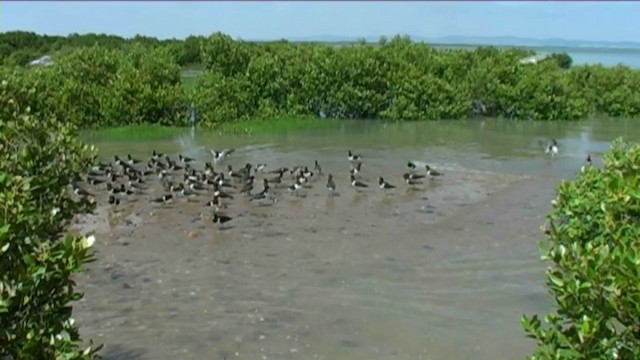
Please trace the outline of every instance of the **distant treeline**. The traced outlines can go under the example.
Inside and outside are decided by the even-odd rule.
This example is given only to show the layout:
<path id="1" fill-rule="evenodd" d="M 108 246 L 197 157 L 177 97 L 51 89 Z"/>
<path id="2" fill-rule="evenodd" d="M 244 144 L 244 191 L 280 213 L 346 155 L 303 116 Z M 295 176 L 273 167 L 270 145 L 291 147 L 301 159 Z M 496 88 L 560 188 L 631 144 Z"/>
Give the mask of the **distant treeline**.
<path id="1" fill-rule="evenodd" d="M 207 37 L 190 37 L 184 40 L 160 40 L 140 36 L 130 39 L 106 35 L 74 35 L 67 37 L 50 37 L 27 33 L 12 32 L 0 35 L 0 46 L 13 49 L 2 59 L 17 59 L 16 51 L 33 51 L 28 59 L 46 54 L 57 54 L 54 65 L 36 70 L 5 66 L 4 71 L 25 86 L 36 86 L 48 96 L 40 96 L 49 110 L 55 110 L 59 116 L 82 126 L 104 126 L 145 122 L 186 124 L 187 104 L 195 104 L 201 124 L 212 126 L 222 122 L 282 115 L 401 120 L 459 119 L 480 116 L 544 120 L 574 120 L 597 114 L 618 117 L 640 116 L 640 71 L 623 66 L 609 68 L 598 65 L 571 66 L 571 58 L 566 54 L 555 54 L 534 64 L 522 63 L 522 59 L 535 55 L 531 49 L 480 47 L 473 50 L 451 49 L 436 49 L 426 44 L 413 42 L 407 37 L 382 38 L 375 44 L 360 42 L 338 46 L 320 43 L 260 42 L 237 41 L 220 32 Z M 180 66 L 196 63 L 205 68 L 192 89 L 185 90 L 180 84 Z M 57 86 L 44 86 L 43 77 Z M 32 108 L 43 108 L 42 104 L 33 104 Z"/>
<path id="2" fill-rule="evenodd" d="M 0 33 L 0 64 L 11 65 L 24 65 L 33 60 L 44 55 L 50 55 L 54 56 L 66 54 L 78 48 L 89 47 L 96 45 L 111 49 L 125 49 L 130 45 L 138 44 L 153 47 L 165 47 L 169 48 L 177 63 L 181 66 L 200 63 L 200 45 L 205 36 L 190 36 L 183 40 L 172 39 L 168 40 L 160 40 L 156 38 L 138 35 L 132 38 L 124 38 L 116 35 L 98 34 L 91 33 L 87 34 L 71 34 L 67 36 L 54 36 L 37 34 L 33 32 L 19 31 L 11 31 Z"/>

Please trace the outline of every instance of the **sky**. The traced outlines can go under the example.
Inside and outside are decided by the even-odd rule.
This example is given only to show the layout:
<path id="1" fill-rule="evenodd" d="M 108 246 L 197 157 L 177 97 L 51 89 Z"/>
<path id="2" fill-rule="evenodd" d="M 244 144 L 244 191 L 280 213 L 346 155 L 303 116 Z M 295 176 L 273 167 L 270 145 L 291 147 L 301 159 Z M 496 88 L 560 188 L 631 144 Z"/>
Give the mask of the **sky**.
<path id="1" fill-rule="evenodd" d="M 208 1 L 188 2 L 114 1 L 110 2 L 80 1 L 58 2 L 0 1 L 0 31 L 23 30 L 56 35 L 66 35 L 70 33 L 106 33 L 129 37 L 139 34 L 161 38 L 183 38 L 189 35 L 206 35 L 219 31 L 245 40 L 292 39 L 326 35 L 354 37 L 407 34 L 413 37 L 474 36 L 512 36 L 542 39 L 549 38 L 598 41 L 640 41 L 640 26 L 632 26 L 640 16 L 640 2 L 551 2 L 547 1 L 507 2 L 490 1 L 482 2 L 374 2 L 356 1 L 310 2 L 292 1 L 218 2 Z"/>

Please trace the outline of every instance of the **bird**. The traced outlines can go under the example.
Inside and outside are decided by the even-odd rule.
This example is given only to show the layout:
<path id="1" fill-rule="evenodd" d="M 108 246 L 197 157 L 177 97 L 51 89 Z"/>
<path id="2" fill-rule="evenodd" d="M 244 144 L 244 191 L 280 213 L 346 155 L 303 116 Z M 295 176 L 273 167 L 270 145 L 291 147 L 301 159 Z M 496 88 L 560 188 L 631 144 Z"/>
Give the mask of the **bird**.
<path id="1" fill-rule="evenodd" d="M 297 194 L 297 191 L 304 186 L 301 185 L 299 177 L 292 185 L 287 188 L 288 190 L 289 191 L 295 194 Z"/>
<path id="2" fill-rule="evenodd" d="M 226 215 L 221 214 L 214 212 L 213 215 L 213 220 L 212 218 L 213 223 L 214 223 L 218 224 L 220 229 L 222 229 L 223 225 L 228 222 L 232 220 L 232 218 Z"/>
<path id="3" fill-rule="evenodd" d="M 195 159 L 188 157 L 184 156 L 181 154 L 179 154 L 179 160 L 184 163 L 186 164 L 191 162 L 195 161 Z"/>
<path id="4" fill-rule="evenodd" d="M 379 177 L 379 185 L 381 189 L 386 190 L 393 189 L 397 187 L 385 181 L 383 177 Z"/>
<path id="5" fill-rule="evenodd" d="M 362 163 L 360 162 L 356 162 L 349 172 L 353 175 L 359 174 L 357 173 L 361 172 Z"/>
<path id="6" fill-rule="evenodd" d="M 584 172 L 588 167 L 592 166 L 592 161 L 591 156 L 592 155 L 588 154 L 586 160 L 585 159 L 585 163 L 581 168 L 581 172 Z"/>
<path id="7" fill-rule="evenodd" d="M 408 173 L 404 173 L 403 176 L 405 183 L 411 187 L 415 187 L 415 185 L 419 185 L 424 183 L 416 179 L 421 178 L 425 177 L 423 176 L 425 175 L 413 175 Z"/>
<path id="8" fill-rule="evenodd" d="M 251 196 L 250 201 L 262 200 L 266 199 L 269 195 L 269 187 L 267 179 L 263 179 L 263 189 L 262 191 Z"/>
<path id="9" fill-rule="evenodd" d="M 314 173 L 311 171 L 305 166 L 301 173 L 302 177 L 303 177 L 307 180 L 309 180 L 313 177 Z"/>
<path id="10" fill-rule="evenodd" d="M 73 189 L 74 194 L 78 196 L 86 197 L 87 196 L 91 196 L 93 197 L 94 195 L 86 190 L 76 186 L 74 186 Z"/>
<path id="11" fill-rule="evenodd" d="M 193 191 L 206 191 L 208 188 L 202 184 L 198 182 L 190 182 L 189 184 L 189 188 Z"/>
<path id="12" fill-rule="evenodd" d="M 245 183 L 243 187 L 239 192 L 240 193 L 245 193 L 248 195 L 250 195 L 254 187 L 253 185 L 253 181 L 249 181 Z"/>
<path id="13" fill-rule="evenodd" d="M 219 173 L 213 180 L 214 184 L 220 187 L 229 187 L 234 188 L 234 185 L 231 184 L 229 180 L 224 178 L 224 173 Z"/>
<path id="14" fill-rule="evenodd" d="M 91 185 L 97 185 L 101 184 L 105 182 L 104 180 L 95 179 L 95 178 L 90 177 L 88 178 L 87 179 L 87 183 L 89 183 Z"/>
<path id="15" fill-rule="evenodd" d="M 417 167 L 416 164 L 411 161 L 408 161 L 407 166 L 408 168 L 412 170 L 416 170 Z"/>
<path id="16" fill-rule="evenodd" d="M 555 157 L 558 153 L 558 145 L 556 140 L 555 139 L 551 139 L 547 144 L 547 145 L 545 148 L 545 153 L 550 153 L 552 157 Z"/>
<path id="17" fill-rule="evenodd" d="M 326 187 L 330 190 L 330 194 L 333 195 L 335 194 L 336 187 L 335 183 L 333 179 L 333 175 L 332 174 L 328 174 L 328 177 Z"/>
<path id="18" fill-rule="evenodd" d="M 108 199 L 108 203 L 112 206 L 111 211 L 114 213 L 112 214 L 117 214 L 122 212 L 122 209 L 118 209 L 118 205 L 120 204 L 120 200 L 115 197 L 114 195 L 110 195 Z"/>
<path id="19" fill-rule="evenodd" d="M 120 204 L 120 200 L 115 197 L 114 195 L 110 195 L 108 199 L 108 203 L 112 205 L 118 205 Z"/>
<path id="20" fill-rule="evenodd" d="M 231 154 L 236 150 L 233 148 L 219 151 L 215 150 L 210 150 L 211 154 L 213 155 L 213 159 L 215 163 L 218 163 L 223 161 Z"/>
<path id="21" fill-rule="evenodd" d="M 368 185 L 356 179 L 354 175 L 352 174 L 350 174 L 350 181 L 352 186 L 357 189 L 367 188 L 368 186 Z"/>
<path id="22" fill-rule="evenodd" d="M 129 165 L 133 165 L 141 163 L 141 160 L 136 159 L 134 158 L 129 154 L 127 154 L 128 163 Z"/>
<path id="23" fill-rule="evenodd" d="M 433 177 L 442 176 L 443 174 L 433 169 L 428 165 L 426 165 L 426 174 L 431 177 Z"/>
<path id="24" fill-rule="evenodd" d="M 134 180 L 129 180 L 127 184 L 129 187 L 141 193 L 148 188 L 142 183 L 140 183 Z"/>
<path id="25" fill-rule="evenodd" d="M 170 160 L 169 161 L 169 170 L 172 171 L 176 171 L 183 170 L 184 168 L 178 165 L 174 162 Z"/>
<path id="26" fill-rule="evenodd" d="M 243 171 L 234 171 L 232 167 L 232 165 L 228 165 L 227 168 L 228 173 L 229 177 L 239 179 L 243 177 Z M 243 169 L 244 171 L 244 168 Z"/>
<path id="27" fill-rule="evenodd" d="M 115 195 L 120 194 L 121 190 L 120 191 L 120 187 L 115 187 L 111 184 L 113 183 L 108 182 L 106 185 L 106 189 L 109 194 L 111 195 Z"/>
<path id="28" fill-rule="evenodd" d="M 315 160 L 314 171 L 315 171 L 319 174 L 322 174 L 322 169 L 318 162 L 318 160 Z"/>
<path id="29" fill-rule="evenodd" d="M 151 200 L 151 202 L 155 203 L 159 203 L 166 204 L 171 202 L 173 198 L 173 195 L 171 194 L 166 194 L 162 196 Z"/>
<path id="30" fill-rule="evenodd" d="M 152 153 L 152 159 L 154 160 L 158 160 L 162 158 L 166 154 L 160 153 L 158 152 L 154 149 Z"/>
<path id="31" fill-rule="evenodd" d="M 132 195 L 136 194 L 136 192 L 130 189 L 126 189 L 124 184 L 121 184 L 120 187 L 119 193 L 125 195 Z"/>
<path id="32" fill-rule="evenodd" d="M 221 198 L 227 198 L 232 199 L 235 198 L 231 195 L 225 192 L 221 191 L 219 186 L 218 184 L 214 184 L 214 196 L 218 196 Z"/>
<path id="33" fill-rule="evenodd" d="M 360 161 L 362 160 L 362 156 L 358 154 L 353 154 L 351 150 L 348 150 L 348 157 L 349 161 L 356 162 L 356 161 Z"/>
<path id="34" fill-rule="evenodd" d="M 180 193 L 183 197 L 187 198 L 191 198 L 195 197 L 199 195 L 197 192 L 193 191 L 188 188 L 186 188 L 181 184 L 180 183 L 181 187 Z"/>
<path id="35" fill-rule="evenodd" d="M 406 175 L 409 179 L 413 180 L 422 179 L 420 178 L 424 178 L 428 175 L 415 174 L 411 173 L 407 173 L 403 174 L 403 179 Z"/>
<path id="36" fill-rule="evenodd" d="M 214 176 L 218 174 L 216 173 L 212 163 L 210 162 L 206 162 L 205 165 L 205 169 L 204 174 L 207 176 Z"/>

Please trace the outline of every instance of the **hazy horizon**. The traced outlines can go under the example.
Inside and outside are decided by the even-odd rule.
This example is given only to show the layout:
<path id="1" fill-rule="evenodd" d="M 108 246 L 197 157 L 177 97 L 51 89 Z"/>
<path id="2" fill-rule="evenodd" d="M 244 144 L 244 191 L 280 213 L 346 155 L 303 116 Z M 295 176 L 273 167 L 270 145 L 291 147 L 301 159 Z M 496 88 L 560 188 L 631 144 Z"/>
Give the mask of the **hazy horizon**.
<path id="1" fill-rule="evenodd" d="M 68 35 L 72 33 L 101 33 L 132 37 L 138 34 L 162 39 L 181 38 L 191 35 L 208 35 L 217 31 L 248 40 L 301 39 L 314 37 L 353 38 L 367 38 L 405 34 L 415 38 L 427 38 L 432 39 L 458 37 L 477 38 L 517 38 L 544 41 L 562 40 L 576 42 L 618 42 L 639 43 L 640 29 L 628 26 L 640 11 L 640 2 L 391 2 L 212 2 L 1 2 L 0 7 L 0 31 L 22 30 L 51 35 Z"/>

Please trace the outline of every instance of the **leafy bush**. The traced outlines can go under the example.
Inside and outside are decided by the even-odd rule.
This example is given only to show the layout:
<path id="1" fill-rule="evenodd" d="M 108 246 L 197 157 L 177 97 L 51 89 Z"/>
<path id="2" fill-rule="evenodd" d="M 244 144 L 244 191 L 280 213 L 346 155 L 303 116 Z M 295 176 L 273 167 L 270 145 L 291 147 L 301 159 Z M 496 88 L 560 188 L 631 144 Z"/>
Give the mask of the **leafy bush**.
<path id="1" fill-rule="evenodd" d="M 19 100 L 36 93 L 28 90 L 16 93 L 5 78 L 0 85 L 0 207 L 3 211 L 0 226 L 0 330 L 0 359 L 91 359 L 98 349 L 79 349 L 80 338 L 73 320 L 70 302 L 80 299 L 83 295 L 74 291 L 73 274 L 82 269 L 83 264 L 93 259 L 90 250 L 91 242 L 85 238 L 64 233 L 72 218 L 93 208 L 93 203 L 87 200 L 75 200 L 66 185 L 95 160 L 95 151 L 78 141 L 72 127 L 51 117 L 40 114 L 36 117 Z"/>
<path id="2" fill-rule="evenodd" d="M 228 35 L 217 32 L 208 37 L 201 45 L 201 57 L 204 66 L 207 70 L 217 72 L 225 76 L 232 76 L 245 73 L 251 57 L 247 44 L 235 41 Z"/>
<path id="3" fill-rule="evenodd" d="M 13 81 L 28 83 L 42 95 L 32 98 L 32 110 L 46 109 L 82 127 L 95 127 L 147 123 L 183 126 L 188 123 L 186 105 L 192 102 L 196 104 L 203 124 L 213 126 L 219 123 L 256 117 L 317 116 L 336 118 L 377 118 L 394 120 L 456 119 L 479 116 L 542 120 L 578 120 L 595 113 L 616 117 L 640 117 L 640 70 L 622 66 L 608 68 L 598 65 L 572 66 L 572 58 L 564 53 L 557 53 L 536 64 L 520 64 L 522 59 L 536 54 L 531 49 L 480 47 L 472 51 L 460 49 L 436 49 L 426 44 L 413 42 L 406 36 L 396 36 L 373 44 L 362 41 L 351 44 L 294 43 L 283 41 L 257 43 L 232 39 L 229 35 L 218 32 L 206 37 L 191 36 L 184 40 L 161 40 L 140 36 L 128 39 L 102 34 L 71 35 L 67 37 L 50 37 L 24 32 L 0 33 L 0 60 L 12 65 L 24 53 L 41 54 L 52 49 L 56 64 L 47 70 L 16 71 L 12 76 L 26 76 L 25 80 Z M 199 82 L 185 93 L 178 66 L 198 61 L 205 70 Z"/>
<path id="4" fill-rule="evenodd" d="M 209 126 L 214 126 L 218 123 L 246 118 L 255 114 L 255 110 L 256 104 L 252 102 L 253 98 L 251 92 L 252 86 L 245 77 L 231 77 L 227 78 L 216 72 L 208 72 L 203 76 L 199 76 L 196 81 L 193 94 L 193 102 L 200 115 L 200 121 Z"/>
<path id="5" fill-rule="evenodd" d="M 568 69 L 572 66 L 573 60 L 570 55 L 569 55 L 565 52 L 561 52 L 563 53 L 552 53 L 549 58 L 550 59 L 556 62 L 557 66 L 558 66 L 563 69 Z"/>
<path id="6" fill-rule="evenodd" d="M 227 35 L 216 33 L 203 40 L 201 57 L 207 70 L 201 77 L 206 78 L 196 90 L 199 103 L 210 101 L 216 104 L 199 108 L 205 120 L 215 118 L 215 122 L 236 120 L 256 116 L 292 115 L 315 116 L 323 115 L 334 118 L 378 118 L 395 120 L 456 119 L 477 115 L 538 120 L 577 120 L 596 112 L 614 116 L 634 116 L 639 114 L 640 97 L 634 89 L 640 78 L 640 72 L 629 68 L 611 69 L 595 66 L 570 67 L 572 59 L 565 54 L 554 54 L 550 60 L 534 64 L 521 64 L 520 60 L 535 53 L 530 50 L 516 49 L 501 50 L 491 47 L 480 47 L 473 51 L 461 50 L 437 50 L 425 44 L 414 43 L 407 37 L 395 37 L 391 40 L 383 39 L 377 44 L 358 43 L 341 46 L 322 44 L 295 44 L 282 41 L 263 44 L 236 41 Z M 228 85 L 231 95 L 221 95 L 214 99 L 207 97 L 205 86 L 217 87 L 216 93 Z M 236 84 L 251 83 L 244 88 L 245 94 L 240 97 Z"/>
<path id="7" fill-rule="evenodd" d="M 572 181 L 563 182 L 559 187 L 553 210 L 549 216 L 548 249 L 544 251 L 543 259 L 552 260 L 552 266 L 547 271 L 547 287 L 555 299 L 557 310 L 545 317 L 545 327 L 535 314 L 531 317 L 523 316 L 522 324 L 528 336 L 537 340 L 538 347 L 531 359 L 640 359 L 640 146 L 617 140 L 610 151 L 604 156 L 604 168 L 588 167 Z"/>
<path id="8" fill-rule="evenodd" d="M 28 69 L 6 69 L 0 72 L 5 74 L 10 86 L 20 93 L 29 95 L 21 103 L 30 106 L 35 113 L 52 113 L 57 117 L 80 127 L 86 128 L 145 123 L 183 125 L 187 123 L 186 111 L 187 97 L 181 85 L 180 69 L 167 49 L 163 48 L 151 49 L 138 45 L 130 45 L 126 50 L 116 50 L 98 46 L 80 48 L 61 58 L 53 66 Z"/>

